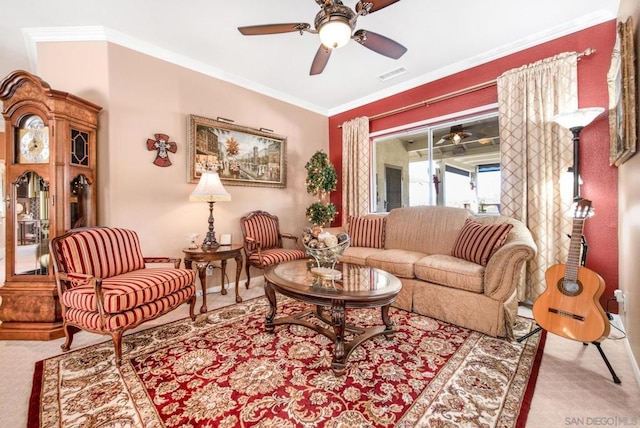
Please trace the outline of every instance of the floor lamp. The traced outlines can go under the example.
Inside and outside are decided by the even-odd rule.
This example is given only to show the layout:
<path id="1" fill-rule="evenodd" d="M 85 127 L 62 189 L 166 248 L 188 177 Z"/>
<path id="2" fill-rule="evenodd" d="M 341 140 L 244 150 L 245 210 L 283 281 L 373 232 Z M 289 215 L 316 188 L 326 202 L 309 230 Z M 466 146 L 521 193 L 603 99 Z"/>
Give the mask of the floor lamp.
<path id="1" fill-rule="evenodd" d="M 557 123 L 561 126 L 570 130 L 573 135 L 573 165 L 572 169 L 573 175 L 573 195 L 574 201 L 581 199 L 580 192 L 579 147 L 579 135 L 582 129 L 589 124 L 599 115 L 604 112 L 604 108 L 600 107 L 594 107 L 592 108 L 584 108 L 573 111 L 561 113 L 553 117 L 553 121 Z"/>
<path id="2" fill-rule="evenodd" d="M 219 201 L 231 201 L 231 196 L 224 188 L 217 172 L 205 171 L 202 174 L 196 187 L 189 197 L 189 201 L 203 201 L 209 203 L 209 208 L 208 231 L 201 247 L 202 250 L 209 250 L 218 248 L 220 245 L 216 239 L 214 228 L 213 205 Z"/>

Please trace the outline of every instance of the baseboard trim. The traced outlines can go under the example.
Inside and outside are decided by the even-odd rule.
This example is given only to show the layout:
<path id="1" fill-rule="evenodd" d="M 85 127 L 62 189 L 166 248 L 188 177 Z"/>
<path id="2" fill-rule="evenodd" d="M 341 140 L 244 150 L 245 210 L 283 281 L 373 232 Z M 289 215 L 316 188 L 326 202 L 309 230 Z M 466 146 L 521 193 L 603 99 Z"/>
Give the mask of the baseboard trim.
<path id="1" fill-rule="evenodd" d="M 626 330 L 622 321 L 622 318 L 617 314 L 612 314 L 613 319 L 611 320 L 611 324 L 616 326 L 620 328 L 624 333 L 625 337 L 624 338 L 625 348 L 632 367 L 636 383 L 640 388 L 640 368 L 637 360 L 635 357 L 627 336 L 626 335 Z"/>
<path id="2" fill-rule="evenodd" d="M 632 368 L 635 376 L 635 380 L 640 388 L 640 368 L 631 348 L 631 347 L 627 338 L 625 338 L 625 344 L 629 358 L 631 362 Z"/>
<path id="3" fill-rule="evenodd" d="M 250 288 L 263 286 L 264 282 L 264 278 L 261 274 L 260 276 L 252 278 L 249 285 Z M 221 286 L 217 286 L 207 287 L 205 293 L 210 294 L 220 293 L 221 289 Z M 227 291 L 234 290 L 235 282 L 226 282 L 225 287 Z M 241 279 L 239 285 L 241 291 L 245 287 L 246 279 Z M 196 297 L 202 297 L 202 291 L 201 287 L 197 286 Z"/>

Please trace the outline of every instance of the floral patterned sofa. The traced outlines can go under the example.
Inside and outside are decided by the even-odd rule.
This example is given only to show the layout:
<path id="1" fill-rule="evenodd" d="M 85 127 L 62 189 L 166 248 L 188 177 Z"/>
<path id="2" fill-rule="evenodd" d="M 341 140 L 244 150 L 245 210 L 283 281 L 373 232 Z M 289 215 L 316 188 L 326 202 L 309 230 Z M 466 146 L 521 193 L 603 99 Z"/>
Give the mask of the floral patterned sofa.
<path id="1" fill-rule="evenodd" d="M 371 214 L 366 216 L 349 218 L 345 227 L 329 229 L 333 233 L 345 230 L 350 234 L 351 243 L 342 256 L 341 261 L 383 269 L 401 279 L 403 288 L 393 306 L 482 332 L 497 337 L 512 338 L 512 328 L 517 312 L 517 287 L 522 275 L 524 263 L 534 257 L 537 247 L 530 232 L 522 222 L 505 216 L 475 216 L 466 209 L 437 206 L 421 206 L 395 209 L 387 214 Z"/>

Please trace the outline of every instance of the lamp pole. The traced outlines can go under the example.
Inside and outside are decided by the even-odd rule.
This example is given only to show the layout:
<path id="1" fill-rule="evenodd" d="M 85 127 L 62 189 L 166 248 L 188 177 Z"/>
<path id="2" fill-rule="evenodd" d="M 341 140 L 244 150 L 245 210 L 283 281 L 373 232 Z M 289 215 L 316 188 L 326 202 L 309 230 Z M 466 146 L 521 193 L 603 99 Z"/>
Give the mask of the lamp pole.
<path id="1" fill-rule="evenodd" d="M 576 126 L 576 127 L 569 128 L 573 135 L 573 193 L 574 201 L 577 201 L 581 199 L 580 192 L 580 185 L 579 181 L 580 177 L 579 162 L 579 135 L 584 126 Z"/>
<path id="2" fill-rule="evenodd" d="M 201 246 L 201 250 L 209 250 L 218 248 L 220 245 L 216 239 L 214 228 L 214 221 L 213 210 L 215 202 L 211 201 L 208 201 L 209 205 L 209 213 L 210 211 L 208 222 L 209 228 L 202 245 Z"/>

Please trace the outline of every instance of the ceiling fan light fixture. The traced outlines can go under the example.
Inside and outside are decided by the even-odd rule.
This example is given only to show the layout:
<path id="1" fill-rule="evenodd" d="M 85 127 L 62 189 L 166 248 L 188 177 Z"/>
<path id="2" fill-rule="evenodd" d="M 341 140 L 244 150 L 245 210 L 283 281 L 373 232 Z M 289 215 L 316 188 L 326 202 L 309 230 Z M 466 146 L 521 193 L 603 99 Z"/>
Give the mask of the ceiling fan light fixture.
<path id="1" fill-rule="evenodd" d="M 351 38 L 352 28 L 348 21 L 339 16 L 333 17 L 322 25 L 319 29 L 319 35 L 321 42 L 326 48 L 333 49 L 339 48 L 347 44 Z"/>

